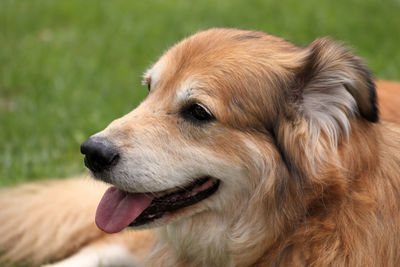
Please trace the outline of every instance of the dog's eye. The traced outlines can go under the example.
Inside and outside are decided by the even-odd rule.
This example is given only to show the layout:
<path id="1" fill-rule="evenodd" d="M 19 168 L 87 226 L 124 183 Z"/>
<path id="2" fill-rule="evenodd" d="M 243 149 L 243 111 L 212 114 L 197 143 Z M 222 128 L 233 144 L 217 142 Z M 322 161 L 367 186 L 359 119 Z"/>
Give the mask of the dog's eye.
<path id="1" fill-rule="evenodd" d="M 201 122 L 205 122 L 210 121 L 215 119 L 215 117 L 204 107 L 200 104 L 192 104 L 185 108 L 182 112 L 184 116 L 185 117 L 189 119 Z"/>
<path id="2" fill-rule="evenodd" d="M 149 93 L 151 89 L 151 87 L 150 82 L 149 84 L 148 82 L 147 86 Z"/>

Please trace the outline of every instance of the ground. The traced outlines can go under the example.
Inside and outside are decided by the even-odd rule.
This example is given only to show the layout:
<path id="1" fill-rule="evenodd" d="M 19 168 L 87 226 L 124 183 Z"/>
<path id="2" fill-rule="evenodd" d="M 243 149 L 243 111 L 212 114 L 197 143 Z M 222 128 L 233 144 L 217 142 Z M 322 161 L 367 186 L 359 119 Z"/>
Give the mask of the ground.
<path id="1" fill-rule="evenodd" d="M 329 35 L 353 47 L 356 53 L 364 58 L 378 79 L 400 80 L 400 54 L 399 49 L 400 1 L 388 0 L 383 3 L 377 0 L 300 1 L 294 0 L 273 1 L 209 0 L 193 2 L 185 0 L 169 1 L 154 0 L 148 1 L 109 1 L 87 0 L 55 1 L 51 0 L 25 1 L 1 0 L 0 7 L 0 185 L 11 185 L 19 182 L 50 177 L 65 177 L 85 171 L 79 151 L 79 144 L 92 134 L 103 128 L 112 120 L 134 108 L 146 94 L 146 89 L 140 86 L 141 75 L 149 64 L 155 61 L 164 50 L 182 38 L 199 30 L 215 26 L 234 27 L 266 31 L 283 37 L 300 45 L 305 45 L 317 37 Z"/>

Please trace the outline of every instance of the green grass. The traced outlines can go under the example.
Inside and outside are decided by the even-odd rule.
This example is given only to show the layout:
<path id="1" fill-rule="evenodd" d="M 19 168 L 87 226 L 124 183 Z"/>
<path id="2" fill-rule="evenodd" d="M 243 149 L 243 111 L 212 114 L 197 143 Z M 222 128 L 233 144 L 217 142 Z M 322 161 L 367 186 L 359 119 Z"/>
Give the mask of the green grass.
<path id="1" fill-rule="evenodd" d="M 135 107 L 147 92 L 140 85 L 141 75 L 149 64 L 155 61 L 163 51 L 183 37 L 202 29 L 218 26 L 263 30 L 280 36 L 304 46 L 316 37 L 328 35 L 344 41 L 355 49 L 360 56 L 364 57 L 377 77 L 387 79 L 400 79 L 400 0 L 375 1 L 371 0 L 302 1 L 294 0 L 243 1 L 233 0 L 172 1 L 150 0 L 146 1 L 50 0 L 0 0 L 0 185 L 10 185 L 23 181 L 52 177 L 63 177 L 84 172 L 79 146 L 88 136 L 102 129 L 113 119 L 122 115 Z"/>

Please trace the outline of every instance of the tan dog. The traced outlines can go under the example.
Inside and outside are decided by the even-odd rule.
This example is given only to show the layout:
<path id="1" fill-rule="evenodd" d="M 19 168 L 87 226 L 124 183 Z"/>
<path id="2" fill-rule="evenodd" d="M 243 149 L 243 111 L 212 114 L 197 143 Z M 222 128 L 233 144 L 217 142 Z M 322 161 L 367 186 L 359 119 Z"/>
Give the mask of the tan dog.
<path id="1" fill-rule="evenodd" d="M 144 261 L 153 266 L 400 266 L 400 131 L 394 125 L 379 123 L 374 84 L 370 74 L 361 60 L 339 45 L 328 39 L 318 39 L 306 47 L 300 48 L 280 38 L 259 32 L 230 29 L 211 29 L 188 38 L 171 48 L 145 75 L 144 82 L 149 88 L 149 95 L 134 111 L 113 122 L 103 131 L 93 136 L 81 146 L 86 164 L 96 178 L 114 185 L 104 195 L 95 213 L 96 205 L 106 187 L 78 179 L 41 185 L 27 185 L 3 192 L 0 198 L 0 250 L 4 250 L 3 261 L 20 260 L 39 263 L 66 257 L 84 247 L 81 251 L 55 266 L 139 265 Z M 127 225 L 137 229 L 157 227 L 154 246 L 152 231 L 130 232 L 122 231 Z M 94 216 L 98 226 L 106 232 L 119 234 L 107 235 L 93 227 Z"/>

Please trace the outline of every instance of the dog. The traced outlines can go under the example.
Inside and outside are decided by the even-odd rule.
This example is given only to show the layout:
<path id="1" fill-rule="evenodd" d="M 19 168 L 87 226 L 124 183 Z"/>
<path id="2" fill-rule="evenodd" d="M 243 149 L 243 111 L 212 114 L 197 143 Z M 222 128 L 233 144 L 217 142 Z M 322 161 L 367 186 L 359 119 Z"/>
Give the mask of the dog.
<path id="1" fill-rule="evenodd" d="M 57 261 L 52 266 L 120 266 L 343 266 L 400 266 L 400 128 L 394 124 L 380 122 L 374 81 L 363 61 L 341 45 L 328 38 L 317 39 L 305 47 L 299 47 L 281 38 L 261 32 L 221 28 L 215 28 L 200 32 L 174 45 L 145 73 L 143 83 L 148 89 L 148 95 L 138 107 L 84 142 L 81 147 L 86 165 L 98 183 L 85 178 L 29 184 L 2 191 L 0 199 L 0 247 L 3 264 L 17 260 L 35 265 Z M 142 231 L 128 231 L 124 228 Z"/>

